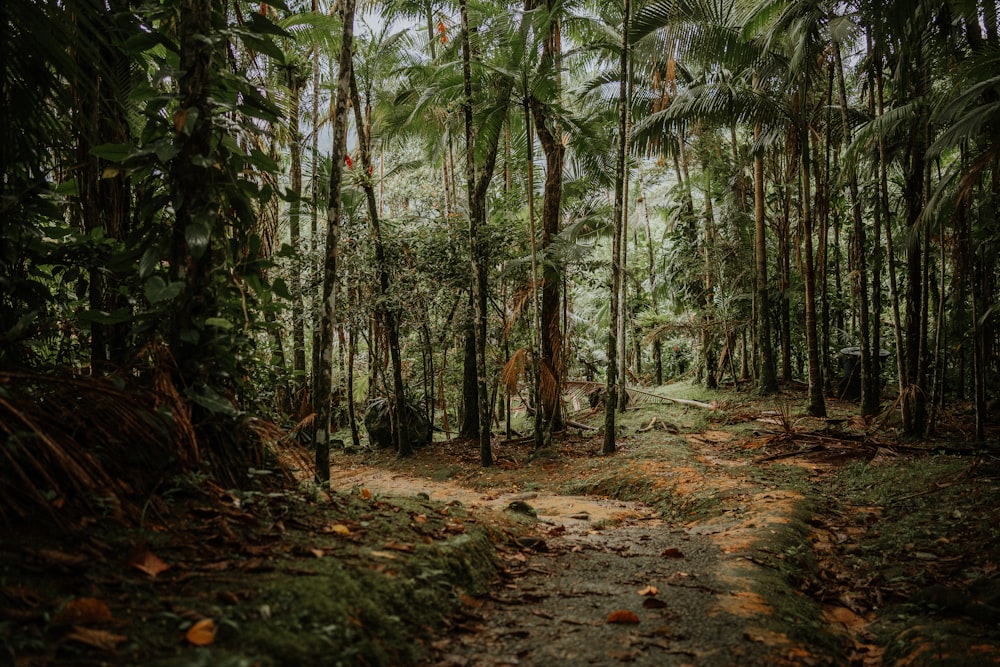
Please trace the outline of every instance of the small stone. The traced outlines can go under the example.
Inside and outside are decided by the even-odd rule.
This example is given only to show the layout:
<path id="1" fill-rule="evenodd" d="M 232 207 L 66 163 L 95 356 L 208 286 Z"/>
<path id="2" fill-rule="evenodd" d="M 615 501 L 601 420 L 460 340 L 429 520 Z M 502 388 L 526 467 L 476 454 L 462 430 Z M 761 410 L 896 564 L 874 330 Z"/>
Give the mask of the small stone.
<path id="1" fill-rule="evenodd" d="M 535 518 L 537 518 L 537 511 L 530 505 L 524 501 L 516 500 L 507 505 L 508 510 Z"/>

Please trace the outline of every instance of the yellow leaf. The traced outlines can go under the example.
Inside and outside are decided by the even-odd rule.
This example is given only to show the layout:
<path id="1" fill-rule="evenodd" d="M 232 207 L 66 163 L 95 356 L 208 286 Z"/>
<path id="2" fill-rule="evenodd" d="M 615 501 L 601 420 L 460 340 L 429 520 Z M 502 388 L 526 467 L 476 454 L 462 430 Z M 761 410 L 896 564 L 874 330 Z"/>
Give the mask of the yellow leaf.
<path id="1" fill-rule="evenodd" d="M 638 595 L 643 596 L 654 596 L 658 594 L 658 590 L 655 586 L 649 585 L 638 591 Z"/>
<path id="2" fill-rule="evenodd" d="M 213 619 L 202 619 L 190 627 L 185 635 L 186 640 L 190 643 L 197 646 L 207 646 L 214 642 L 216 631 L 216 627 Z"/>
<path id="3" fill-rule="evenodd" d="M 116 177 L 120 172 L 119 168 L 113 167 L 106 167 L 102 172 L 101 179 L 108 179 Z"/>
<path id="4" fill-rule="evenodd" d="M 330 527 L 330 531 L 337 534 L 343 535 L 347 535 L 352 534 L 350 530 L 346 525 L 340 524 L 336 524 Z"/>

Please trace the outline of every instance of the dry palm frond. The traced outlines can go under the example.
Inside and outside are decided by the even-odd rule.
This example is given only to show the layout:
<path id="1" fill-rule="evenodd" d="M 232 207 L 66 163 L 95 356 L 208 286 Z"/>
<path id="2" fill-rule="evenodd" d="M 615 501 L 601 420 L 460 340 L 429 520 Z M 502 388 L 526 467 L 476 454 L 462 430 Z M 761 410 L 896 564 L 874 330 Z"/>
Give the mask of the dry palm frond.
<path id="1" fill-rule="evenodd" d="M 543 285 L 543 281 L 533 281 L 512 295 L 511 311 L 510 315 L 505 324 L 504 333 L 505 337 L 509 337 L 510 331 L 523 312 L 525 307 L 537 289 Z"/>
<path id="2" fill-rule="evenodd" d="M 510 358 L 503 367 L 500 374 L 500 380 L 510 395 L 516 394 L 518 389 L 519 379 L 523 373 L 530 357 L 530 351 L 526 348 L 520 348 L 514 352 Z"/>
<path id="3" fill-rule="evenodd" d="M 540 397 L 542 404 L 550 414 L 554 409 L 560 397 L 561 388 L 555 374 L 551 368 L 546 362 L 540 363 Z"/>
<path id="4" fill-rule="evenodd" d="M 164 405 L 148 391 L 143 392 L 120 378 L 86 378 L 65 373 L 55 374 L 0 372 L 0 462 L 0 517 L 9 524 L 17 518 L 30 518 L 42 512 L 57 524 L 65 524 L 69 509 L 110 513 L 116 518 L 125 519 L 137 517 L 137 508 L 129 499 L 151 492 L 166 470 L 175 466 L 189 448 L 175 415 L 173 421 L 157 409 Z"/>

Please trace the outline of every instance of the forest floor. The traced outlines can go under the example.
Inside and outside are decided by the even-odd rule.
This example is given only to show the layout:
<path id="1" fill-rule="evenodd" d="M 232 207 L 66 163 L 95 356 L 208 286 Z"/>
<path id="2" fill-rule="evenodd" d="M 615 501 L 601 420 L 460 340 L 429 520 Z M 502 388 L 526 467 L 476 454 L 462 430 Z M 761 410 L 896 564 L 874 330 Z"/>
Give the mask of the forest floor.
<path id="1" fill-rule="evenodd" d="M 297 665 L 707 665 L 1000 665 L 1000 454 L 974 450 L 963 438 L 969 414 L 941 414 L 939 440 L 901 440 L 891 423 L 861 421 L 850 402 L 830 401 L 827 420 L 800 416 L 801 394 L 791 391 L 765 401 L 733 391 L 709 395 L 688 385 L 672 385 L 660 395 L 713 401 L 714 410 L 652 400 L 621 416 L 617 454 L 600 457 L 601 438 L 579 428 L 556 438 L 553 449 L 535 453 L 530 440 L 495 441 L 496 466 L 482 469 L 474 443 L 440 440 L 402 461 L 386 451 L 337 452 L 330 494 L 305 484 L 285 491 L 235 492 L 194 476 L 173 480 L 162 500 L 151 501 L 142 531 L 118 529 L 100 517 L 84 517 L 82 530 L 61 537 L 25 528 L 17 540 L 0 543 L 0 664 L 208 666 Z M 598 426 L 604 415 L 581 412 L 574 419 Z"/>

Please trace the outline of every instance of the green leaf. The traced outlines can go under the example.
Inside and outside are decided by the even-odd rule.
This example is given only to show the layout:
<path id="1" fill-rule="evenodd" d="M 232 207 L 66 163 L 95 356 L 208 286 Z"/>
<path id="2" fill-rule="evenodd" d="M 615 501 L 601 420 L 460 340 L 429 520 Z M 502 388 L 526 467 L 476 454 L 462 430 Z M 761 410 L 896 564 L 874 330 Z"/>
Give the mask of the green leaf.
<path id="1" fill-rule="evenodd" d="M 167 284 L 161 276 L 152 276 L 146 281 L 145 288 L 145 296 L 150 303 L 154 304 L 174 299 L 184 290 L 184 283 L 181 281 L 175 281 Z"/>
<path id="2" fill-rule="evenodd" d="M 168 162 L 179 154 L 181 151 L 180 147 L 170 140 L 163 140 L 155 144 L 155 153 L 160 162 L 164 163 Z"/>
<path id="3" fill-rule="evenodd" d="M 219 414 L 231 417 L 239 416 L 239 412 L 232 402 L 221 396 L 214 390 L 210 387 L 205 386 L 196 391 L 194 390 L 187 392 L 190 399 L 195 403 L 215 414 Z"/>
<path id="4" fill-rule="evenodd" d="M 152 246 L 146 249 L 141 258 L 139 264 L 139 278 L 144 279 L 151 275 L 160 262 L 158 247 Z"/>
<path id="5" fill-rule="evenodd" d="M 255 148 L 251 150 L 248 160 L 250 163 L 267 172 L 277 172 L 279 167 L 276 161 L 268 155 Z"/>
<path id="6" fill-rule="evenodd" d="M 105 160 L 118 163 L 122 162 L 131 154 L 133 149 L 131 145 L 127 144 L 113 144 L 109 143 L 93 147 L 90 151 L 92 155 Z"/>
<path id="7" fill-rule="evenodd" d="M 273 292 L 280 297 L 287 300 L 291 300 L 293 298 L 285 281 L 281 278 L 276 278 L 272 283 L 271 287 Z"/>
<path id="8" fill-rule="evenodd" d="M 82 321 L 108 325 L 120 324 L 129 320 L 131 315 L 127 308 L 120 308 L 110 313 L 94 310 L 87 310 L 80 313 L 79 317 Z"/>
<path id="9" fill-rule="evenodd" d="M 188 225 L 185 229 L 185 239 L 190 253 L 195 259 L 199 259 L 204 255 L 208 248 L 211 237 L 211 231 L 208 225 L 197 221 Z"/>
<path id="10" fill-rule="evenodd" d="M 227 331 L 233 329 L 234 326 L 232 322 L 224 318 L 218 317 L 210 317 L 205 320 L 205 325 L 218 328 Z"/>
<path id="11" fill-rule="evenodd" d="M 245 26 L 256 33 L 273 35 L 290 39 L 294 39 L 294 36 L 273 22 L 269 18 L 257 13 L 253 13 L 250 17 Z"/>
<path id="12" fill-rule="evenodd" d="M 240 39 L 248 49 L 267 55 L 279 61 L 283 60 L 284 54 L 280 48 L 270 39 L 265 37 L 261 37 L 252 33 L 241 31 L 237 31 Z"/>

